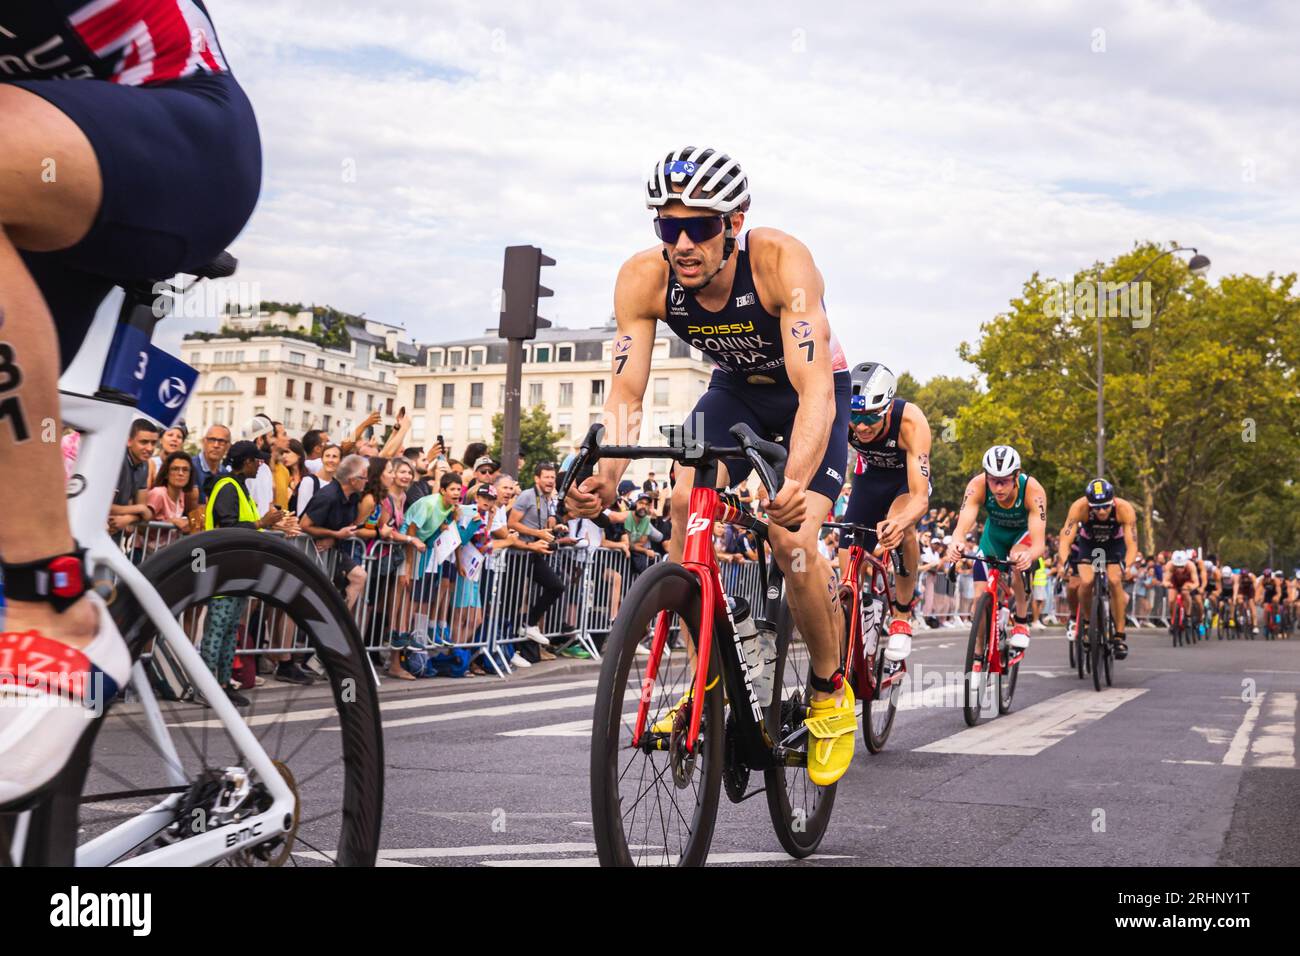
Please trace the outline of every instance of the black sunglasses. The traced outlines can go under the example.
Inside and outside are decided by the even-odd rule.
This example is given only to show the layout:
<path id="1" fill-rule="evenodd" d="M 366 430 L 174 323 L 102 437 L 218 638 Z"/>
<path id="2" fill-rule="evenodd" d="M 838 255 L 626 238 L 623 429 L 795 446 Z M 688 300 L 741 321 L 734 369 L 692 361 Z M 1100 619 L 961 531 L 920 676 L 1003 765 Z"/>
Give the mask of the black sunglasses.
<path id="1" fill-rule="evenodd" d="M 717 236 L 724 230 L 724 215 L 703 217 L 658 217 L 654 219 L 655 233 L 662 241 L 671 245 L 676 244 L 683 231 L 693 243 L 699 243 Z"/>

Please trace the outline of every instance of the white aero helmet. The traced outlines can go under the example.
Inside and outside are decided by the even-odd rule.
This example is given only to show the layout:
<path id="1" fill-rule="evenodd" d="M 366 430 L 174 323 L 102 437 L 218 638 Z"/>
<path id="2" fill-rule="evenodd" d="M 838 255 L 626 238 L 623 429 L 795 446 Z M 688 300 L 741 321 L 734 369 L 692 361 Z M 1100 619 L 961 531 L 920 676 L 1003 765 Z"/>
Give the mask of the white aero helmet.
<path id="1" fill-rule="evenodd" d="M 1000 478 L 1009 476 L 1021 469 L 1021 460 L 1015 449 L 1008 445 L 995 445 L 988 449 L 984 455 L 982 460 L 983 469 L 987 474 Z"/>
<path id="2" fill-rule="evenodd" d="M 1175 550 L 1171 557 L 1171 564 L 1175 567 L 1185 567 L 1188 563 L 1188 556 L 1186 552 L 1181 550 Z"/>
<path id="3" fill-rule="evenodd" d="M 890 369 L 880 363 L 866 362 L 855 366 L 851 373 L 851 389 L 850 408 L 851 412 L 876 413 L 888 408 L 895 396 L 897 387 L 897 379 Z"/>
<path id="4" fill-rule="evenodd" d="M 746 175 L 737 162 L 724 153 L 708 147 L 687 146 L 667 154 L 665 158 L 655 164 L 645 188 L 646 207 L 654 209 L 674 200 L 690 207 L 710 209 L 720 213 L 748 210 L 751 196 Z"/>

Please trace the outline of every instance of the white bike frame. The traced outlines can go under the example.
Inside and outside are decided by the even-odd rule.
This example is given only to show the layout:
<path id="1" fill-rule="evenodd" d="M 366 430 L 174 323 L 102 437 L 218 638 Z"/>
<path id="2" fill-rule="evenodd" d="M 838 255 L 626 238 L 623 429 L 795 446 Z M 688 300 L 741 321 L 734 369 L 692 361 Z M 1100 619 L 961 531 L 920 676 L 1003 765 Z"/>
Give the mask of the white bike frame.
<path id="1" fill-rule="evenodd" d="M 125 294 L 118 287 L 102 302 L 84 346 L 59 381 L 63 423 L 81 433 L 76 473 L 84 479 L 83 491 L 69 499 L 69 517 L 73 538 L 88 551 L 89 566 L 105 565 L 117 577 L 116 587 L 129 590 L 191 680 L 273 801 L 270 809 L 155 850 L 146 851 L 117 865 L 129 866 L 206 866 L 293 827 L 296 798 L 280 772 L 227 696 L 160 595 L 108 534 L 107 519 L 114 494 L 113 478 L 119 474 L 131 424 L 140 413 L 131 405 L 95 398 Z M 76 866 L 109 866 L 172 824 L 182 794 L 172 794 L 156 805 L 77 848 Z M 167 765 L 171 785 L 189 784 L 151 686 L 139 661 L 133 666 L 131 682 L 141 702 L 150 734 Z M 26 814 L 19 822 L 15 834 L 27 832 Z M 14 861 L 21 860 L 22 849 L 15 840 Z"/>

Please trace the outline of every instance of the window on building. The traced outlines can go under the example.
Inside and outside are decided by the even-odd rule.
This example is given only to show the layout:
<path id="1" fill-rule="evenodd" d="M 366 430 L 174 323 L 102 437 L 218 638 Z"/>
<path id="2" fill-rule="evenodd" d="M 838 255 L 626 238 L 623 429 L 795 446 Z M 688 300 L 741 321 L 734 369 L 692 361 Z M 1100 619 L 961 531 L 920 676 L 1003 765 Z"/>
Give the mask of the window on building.
<path id="1" fill-rule="evenodd" d="M 355 394 L 353 390 L 347 390 L 346 397 L 345 406 L 347 410 L 353 410 L 354 404 Z"/>
<path id="2" fill-rule="evenodd" d="M 445 440 L 448 446 L 455 446 L 456 442 L 456 437 L 454 433 L 454 426 L 455 420 L 453 415 L 442 415 L 440 419 L 439 432 Z"/>
<path id="3" fill-rule="evenodd" d="M 313 383 L 308 381 L 304 383 L 304 392 L 303 397 L 304 401 L 312 401 Z"/>
<path id="4" fill-rule="evenodd" d="M 497 407 L 504 408 L 505 400 L 505 386 L 503 381 L 498 384 L 498 394 Z"/>
<path id="5" fill-rule="evenodd" d="M 326 414 L 323 418 L 322 430 L 328 433 L 331 426 L 331 416 Z"/>
<path id="6" fill-rule="evenodd" d="M 428 368 L 439 367 L 443 365 L 444 357 L 444 353 L 442 349 L 430 349 L 427 354 L 428 362 Z"/>
<path id="7" fill-rule="evenodd" d="M 295 381 L 293 378 L 286 378 L 286 386 L 285 397 L 291 398 L 295 397 L 294 389 Z"/>
<path id="8" fill-rule="evenodd" d="M 255 405 L 253 411 L 254 415 L 260 415 L 265 414 L 265 406 L 261 405 Z"/>
<path id="9" fill-rule="evenodd" d="M 194 366 L 198 366 L 201 362 L 201 353 L 191 353 L 190 365 Z"/>
<path id="10" fill-rule="evenodd" d="M 656 340 L 652 350 L 652 357 L 658 359 L 666 359 L 670 357 L 670 347 L 667 340 Z"/>
<path id="11" fill-rule="evenodd" d="M 293 409 L 286 406 L 284 409 L 284 422 L 291 426 L 292 426 L 292 421 Z"/>
<path id="12" fill-rule="evenodd" d="M 378 372 L 378 381 L 383 384 L 386 380 L 386 373 L 382 370 Z"/>
<path id="13" fill-rule="evenodd" d="M 367 394 L 366 399 L 366 409 L 367 413 L 374 411 L 374 396 L 371 394 Z"/>
<path id="14" fill-rule="evenodd" d="M 654 396 L 653 400 L 655 405 L 667 405 L 669 402 L 669 379 L 665 378 L 656 378 L 654 381 Z"/>
<path id="15" fill-rule="evenodd" d="M 588 427 L 602 422 L 603 418 L 603 412 L 597 411 L 589 413 Z"/>
<path id="16" fill-rule="evenodd" d="M 570 439 L 572 436 L 572 415 L 567 413 L 557 415 L 555 419 L 556 425 L 556 429 L 561 435 L 563 439 Z"/>
<path id="17" fill-rule="evenodd" d="M 259 352 L 259 362 L 270 362 L 270 349 L 260 349 Z"/>
<path id="18" fill-rule="evenodd" d="M 605 389 L 606 383 L 604 379 L 591 379 L 591 405 L 603 405 L 605 400 Z"/>
<path id="19" fill-rule="evenodd" d="M 486 347 L 472 347 L 469 351 L 469 364 L 474 365 L 484 364 L 485 360 L 486 352 Z"/>
<path id="20" fill-rule="evenodd" d="M 223 376 L 216 381 L 213 390 L 217 392 L 233 392 L 237 390 L 236 384 L 232 378 L 228 376 Z"/>
<path id="21" fill-rule="evenodd" d="M 225 407 L 219 404 L 215 407 L 214 412 L 213 423 L 216 425 L 225 425 Z"/>
<path id="22" fill-rule="evenodd" d="M 453 348 L 448 350 L 448 364 L 452 366 L 458 366 L 464 364 L 464 348 Z"/>
<path id="23" fill-rule="evenodd" d="M 571 362 L 573 359 L 573 347 L 569 345 L 561 345 L 556 348 L 557 355 L 556 357 L 558 362 Z"/>
<path id="24" fill-rule="evenodd" d="M 342 375 L 347 373 L 347 364 L 343 362 L 339 362 L 339 371 Z"/>
<path id="25" fill-rule="evenodd" d="M 534 352 L 534 361 L 541 363 L 548 362 L 550 361 L 550 346 L 536 346 Z"/>
<path id="26" fill-rule="evenodd" d="M 333 401 L 333 386 L 326 386 L 324 394 L 324 405 L 332 405 Z"/>
<path id="27" fill-rule="evenodd" d="M 558 407 L 565 408 L 572 407 L 573 401 L 573 382 L 561 382 L 559 388 Z"/>
<path id="28" fill-rule="evenodd" d="M 483 407 L 483 382 L 472 382 L 471 386 L 470 407 L 475 408 L 479 408 Z"/>
<path id="29" fill-rule="evenodd" d="M 311 418 L 308 411 L 304 410 L 302 414 L 301 426 L 304 431 L 311 429 Z"/>
<path id="30" fill-rule="evenodd" d="M 385 414 L 389 416 L 393 416 L 393 409 L 394 401 L 393 397 L 387 397 L 385 404 Z"/>
<path id="31" fill-rule="evenodd" d="M 423 384 L 416 384 L 414 387 L 413 404 L 413 408 L 418 409 L 422 409 L 426 407 L 427 391 L 427 385 Z"/>
<path id="32" fill-rule="evenodd" d="M 289 358 L 290 363 L 295 364 L 305 364 L 306 357 L 305 353 L 290 351 Z"/>
<path id="33" fill-rule="evenodd" d="M 316 368 L 319 370 L 325 370 L 326 366 L 326 360 L 322 358 L 318 358 L 316 361 Z"/>
<path id="34" fill-rule="evenodd" d="M 442 383 L 441 408 L 455 408 L 455 383 Z"/>
<path id="35" fill-rule="evenodd" d="M 411 427 L 408 436 L 410 441 L 415 444 L 422 444 L 424 440 L 425 417 L 422 415 L 416 415 L 411 417 Z"/>
<path id="36" fill-rule="evenodd" d="M 528 387 L 528 406 L 532 407 L 542 403 L 542 383 L 538 382 L 531 382 Z"/>
<path id="37" fill-rule="evenodd" d="M 468 416 L 467 439 L 472 441 L 484 438 L 483 431 L 483 415 L 473 414 Z"/>
<path id="38" fill-rule="evenodd" d="M 267 377 L 257 377 L 255 381 L 255 396 L 265 396 L 267 392 Z"/>

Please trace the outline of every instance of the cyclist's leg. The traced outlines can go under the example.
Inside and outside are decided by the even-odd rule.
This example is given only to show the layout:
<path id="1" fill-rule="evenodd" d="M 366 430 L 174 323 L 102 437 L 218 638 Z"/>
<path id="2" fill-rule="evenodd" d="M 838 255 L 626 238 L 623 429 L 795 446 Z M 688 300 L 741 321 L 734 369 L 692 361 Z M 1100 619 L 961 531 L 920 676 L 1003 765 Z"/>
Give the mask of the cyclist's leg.
<path id="1" fill-rule="evenodd" d="M 1126 624 L 1127 596 L 1123 589 L 1122 565 L 1116 561 L 1107 564 L 1107 573 L 1109 584 L 1111 600 L 1111 612 L 1114 623 L 1115 639 L 1118 659 L 1123 659 L 1127 655 L 1126 634 Z"/>
<path id="2" fill-rule="evenodd" d="M 60 368 L 58 338 L 51 313 L 19 250 L 50 251 L 73 245 L 89 231 L 100 204 L 101 183 L 98 162 L 88 138 L 62 111 L 24 88 L 0 85 L 0 192 L 0 404 L 0 473 L 11 477 L 4 485 L 9 506 L 0 528 L 0 558 L 11 565 L 35 562 L 71 552 L 74 546 L 68 522 L 65 497 L 48 491 L 66 484 L 59 440 L 58 379 Z M 9 596 L 4 627 L 11 632 L 33 630 L 81 648 L 95 636 L 96 614 L 84 600 L 60 614 L 45 601 L 19 601 Z"/>
<path id="3" fill-rule="evenodd" d="M 1081 560 L 1077 566 L 1079 580 L 1078 591 L 1078 601 L 1080 630 L 1089 622 L 1095 581 L 1095 569 L 1091 563 Z"/>

